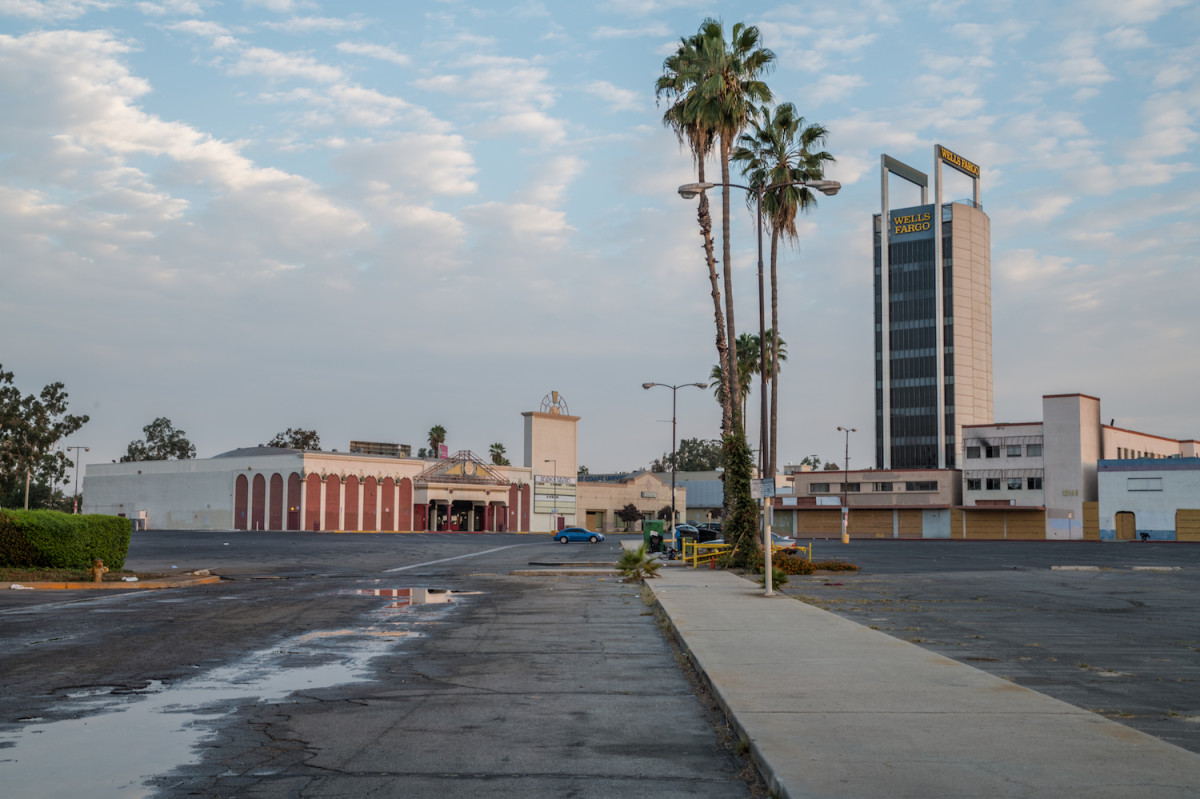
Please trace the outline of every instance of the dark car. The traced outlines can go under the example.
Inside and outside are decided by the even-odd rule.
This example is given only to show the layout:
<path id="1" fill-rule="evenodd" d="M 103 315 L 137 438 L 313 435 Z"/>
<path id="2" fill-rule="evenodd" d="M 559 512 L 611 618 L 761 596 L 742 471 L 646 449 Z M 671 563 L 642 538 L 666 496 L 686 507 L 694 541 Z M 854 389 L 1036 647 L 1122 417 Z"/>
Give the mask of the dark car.
<path id="1" fill-rule="evenodd" d="M 718 533 L 722 533 L 722 523 L 717 523 L 709 522 L 707 523 L 702 523 L 695 526 L 700 530 L 706 530 Z"/>
<path id="2" fill-rule="evenodd" d="M 604 541 L 605 537 L 602 533 L 591 531 L 581 527 L 567 527 L 554 534 L 554 539 L 561 544 L 565 544 L 571 541 L 575 541 L 595 543 Z"/>

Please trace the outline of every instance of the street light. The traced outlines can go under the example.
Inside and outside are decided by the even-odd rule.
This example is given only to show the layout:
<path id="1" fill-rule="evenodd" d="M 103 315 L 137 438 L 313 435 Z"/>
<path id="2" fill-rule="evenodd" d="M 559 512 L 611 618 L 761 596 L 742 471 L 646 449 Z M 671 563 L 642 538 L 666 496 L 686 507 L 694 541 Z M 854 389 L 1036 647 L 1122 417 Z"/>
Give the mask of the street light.
<path id="1" fill-rule="evenodd" d="M 86 446 L 69 446 L 64 449 L 71 450 L 75 450 L 75 490 L 73 499 L 74 503 L 74 508 L 73 513 L 77 514 L 79 511 L 79 492 L 78 488 L 79 468 L 79 449 L 90 453 L 90 447 Z"/>
<path id="2" fill-rule="evenodd" d="M 554 480 L 552 484 L 552 488 L 554 500 L 552 501 L 553 508 L 552 512 L 554 516 L 554 520 L 552 524 L 555 529 L 550 532 L 556 532 L 558 523 L 557 500 L 558 495 L 557 480 L 557 459 L 544 459 L 544 462 L 549 462 L 553 463 L 554 475 Z"/>
<path id="3" fill-rule="evenodd" d="M 767 437 L 767 402 L 766 385 L 767 381 L 763 260 L 763 237 L 762 206 L 764 194 L 774 190 L 794 186 L 806 187 L 830 196 L 836 195 L 841 189 L 840 181 L 820 179 L 816 180 L 782 182 L 763 187 L 753 187 L 730 183 L 716 183 L 706 182 L 683 184 L 677 190 L 683 199 L 693 199 L 704 191 L 715 187 L 738 188 L 755 194 L 757 203 L 757 238 L 760 339 L 760 389 L 761 397 L 760 420 L 760 456 L 763 473 L 770 462 L 769 443 Z"/>
<path id="4" fill-rule="evenodd" d="M 643 389 L 648 390 L 656 386 L 672 389 L 672 447 L 671 470 L 671 532 L 674 533 L 676 512 L 675 500 L 676 474 L 676 394 L 678 388 L 691 386 L 703 389 L 708 387 L 705 383 L 696 382 L 677 385 L 663 384 L 652 382 L 642 383 Z"/>
<path id="5" fill-rule="evenodd" d="M 849 428 L 838 426 L 837 430 L 846 433 L 845 438 L 846 442 L 843 469 L 844 467 L 843 490 L 842 523 L 842 543 L 849 544 L 848 525 L 848 497 L 847 484 L 849 477 L 849 465 L 848 446 L 849 434 L 853 432 L 857 432 L 856 428 Z"/>

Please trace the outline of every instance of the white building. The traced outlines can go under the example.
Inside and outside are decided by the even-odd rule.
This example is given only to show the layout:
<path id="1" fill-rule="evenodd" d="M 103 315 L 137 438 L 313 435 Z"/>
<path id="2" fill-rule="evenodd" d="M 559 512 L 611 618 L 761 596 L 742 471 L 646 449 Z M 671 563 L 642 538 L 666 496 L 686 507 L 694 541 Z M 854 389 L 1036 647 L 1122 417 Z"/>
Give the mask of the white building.
<path id="1" fill-rule="evenodd" d="M 1099 537 L 1103 540 L 1155 540 L 1200 541 L 1200 457 L 1186 457 L 1177 459 L 1141 458 L 1121 460 L 1102 460 L 1098 465 L 1099 507 Z"/>

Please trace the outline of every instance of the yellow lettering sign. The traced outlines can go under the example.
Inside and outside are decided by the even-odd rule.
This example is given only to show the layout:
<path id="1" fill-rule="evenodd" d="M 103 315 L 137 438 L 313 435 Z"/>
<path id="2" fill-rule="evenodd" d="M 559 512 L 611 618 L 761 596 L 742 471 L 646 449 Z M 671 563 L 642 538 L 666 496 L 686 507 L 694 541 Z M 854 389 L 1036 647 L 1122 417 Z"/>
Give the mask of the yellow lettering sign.
<path id="1" fill-rule="evenodd" d="M 939 144 L 938 149 L 941 159 L 954 166 L 969 175 L 976 178 L 980 177 L 980 167 L 944 147 Z"/>
<path id="2" fill-rule="evenodd" d="M 918 232 L 931 229 L 931 221 L 932 215 L 930 211 L 926 211 L 921 213 L 892 217 L 894 227 L 893 231 L 893 235 Z"/>

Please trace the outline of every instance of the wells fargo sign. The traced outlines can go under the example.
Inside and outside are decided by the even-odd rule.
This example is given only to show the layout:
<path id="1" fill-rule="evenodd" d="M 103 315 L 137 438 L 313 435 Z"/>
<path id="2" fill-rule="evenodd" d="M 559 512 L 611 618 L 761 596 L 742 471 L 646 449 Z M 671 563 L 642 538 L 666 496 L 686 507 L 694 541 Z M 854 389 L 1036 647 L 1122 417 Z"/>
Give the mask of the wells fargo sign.
<path id="1" fill-rule="evenodd" d="M 893 227 L 892 236 L 931 230 L 932 210 L 925 210 L 910 214 L 898 215 L 892 215 L 892 221 Z"/>
<path id="2" fill-rule="evenodd" d="M 976 164 L 968 160 L 938 144 L 938 149 L 939 157 L 943 160 L 964 173 L 974 178 L 979 178 L 980 174 L 980 167 Z"/>

